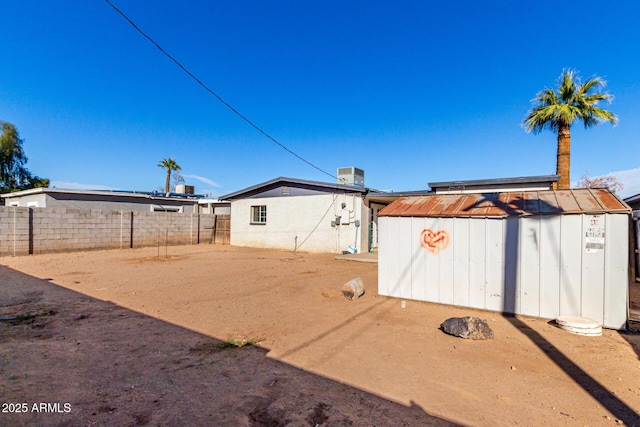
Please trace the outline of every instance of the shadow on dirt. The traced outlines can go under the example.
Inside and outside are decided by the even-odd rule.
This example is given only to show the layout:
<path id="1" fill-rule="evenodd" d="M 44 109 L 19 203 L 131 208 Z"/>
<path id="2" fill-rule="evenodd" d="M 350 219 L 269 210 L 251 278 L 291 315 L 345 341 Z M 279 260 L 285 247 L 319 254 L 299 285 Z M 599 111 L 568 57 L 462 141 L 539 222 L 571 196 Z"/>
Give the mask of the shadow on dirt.
<path id="1" fill-rule="evenodd" d="M 591 376 L 568 357 L 559 350 L 536 331 L 530 328 L 526 323 L 514 316 L 509 314 L 504 314 L 504 317 L 523 334 L 529 338 L 542 352 L 577 383 L 582 389 L 588 393 L 604 407 L 606 408 L 627 426 L 636 426 L 638 421 L 638 416 L 637 412 Z M 633 346 L 637 351 L 637 347 Z"/>
<path id="2" fill-rule="evenodd" d="M 428 414 L 415 403 L 408 407 L 341 383 L 299 369 L 266 357 L 267 350 L 256 345 L 233 345 L 122 307 L 109 302 L 101 301 L 0 265 L 0 376 L 0 394 L 2 401 L 14 403 L 9 412 L 0 414 L 0 425 L 136 425 L 333 426 L 371 425 L 386 426 L 452 426 L 457 424 Z"/>
<path id="3" fill-rule="evenodd" d="M 541 350 L 552 361 L 578 384 L 585 391 L 626 425 L 633 426 L 637 425 L 638 419 L 638 413 L 564 354 L 556 348 L 540 334 L 532 329 L 525 323 L 512 314 L 516 312 L 517 303 L 518 263 L 521 233 L 519 220 L 507 220 L 505 227 L 504 244 L 504 253 L 503 314 L 506 319 Z M 490 201 L 497 207 L 513 216 L 521 212 L 525 203 L 538 203 L 542 212 L 553 212 L 559 209 L 541 200 L 532 199 L 524 200 L 519 197 L 508 203 L 492 196 L 482 200 L 484 202 Z M 563 257 L 556 246 L 551 248 L 559 251 L 554 254 L 558 261 Z M 627 339 L 638 354 L 637 342 L 633 345 L 632 340 Z M 561 270 L 561 274 L 566 275 L 566 271 Z M 570 282 L 569 278 L 565 278 L 565 282 Z M 553 218 L 549 215 L 546 219 Z"/>

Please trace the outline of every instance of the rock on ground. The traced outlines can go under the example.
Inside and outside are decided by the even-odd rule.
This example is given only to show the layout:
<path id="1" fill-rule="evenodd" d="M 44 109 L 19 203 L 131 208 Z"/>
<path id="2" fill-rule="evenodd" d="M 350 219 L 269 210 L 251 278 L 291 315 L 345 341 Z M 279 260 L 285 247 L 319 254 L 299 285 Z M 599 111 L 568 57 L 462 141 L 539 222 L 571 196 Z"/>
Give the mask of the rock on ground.
<path id="1" fill-rule="evenodd" d="M 489 326 L 486 320 L 474 317 L 469 316 L 462 318 L 450 318 L 444 321 L 440 326 L 443 331 L 448 334 L 466 339 L 481 340 L 493 339 L 494 335 L 493 331 Z"/>
<path id="2" fill-rule="evenodd" d="M 364 287 L 362 279 L 358 277 L 347 282 L 343 285 L 342 290 L 343 295 L 347 298 L 353 300 L 357 299 L 364 294 Z"/>

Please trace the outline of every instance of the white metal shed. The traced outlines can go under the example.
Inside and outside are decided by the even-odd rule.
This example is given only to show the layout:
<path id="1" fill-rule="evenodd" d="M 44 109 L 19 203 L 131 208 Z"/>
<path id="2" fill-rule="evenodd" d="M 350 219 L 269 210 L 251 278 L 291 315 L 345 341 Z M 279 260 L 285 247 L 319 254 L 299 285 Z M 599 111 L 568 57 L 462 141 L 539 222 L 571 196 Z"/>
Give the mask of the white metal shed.
<path id="1" fill-rule="evenodd" d="M 431 195 L 398 199 L 379 212 L 379 294 L 388 296 L 546 318 L 569 315 L 582 316 L 596 321 L 608 328 L 621 329 L 626 327 L 628 304 L 629 220 L 631 208 L 606 189 L 575 189 L 500 193 Z"/>

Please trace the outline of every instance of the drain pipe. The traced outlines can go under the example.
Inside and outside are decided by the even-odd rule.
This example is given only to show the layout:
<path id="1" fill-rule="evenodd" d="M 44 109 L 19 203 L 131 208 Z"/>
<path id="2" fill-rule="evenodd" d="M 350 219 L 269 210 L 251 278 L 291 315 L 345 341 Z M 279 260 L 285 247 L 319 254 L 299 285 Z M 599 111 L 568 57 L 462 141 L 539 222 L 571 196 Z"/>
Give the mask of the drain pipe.
<path id="1" fill-rule="evenodd" d="M 353 247 L 354 251 L 353 253 L 357 253 L 357 249 L 358 247 L 357 243 L 358 239 L 358 230 L 360 226 L 360 220 L 355 220 L 355 222 L 354 223 L 356 228 L 355 233 L 355 238 Z"/>

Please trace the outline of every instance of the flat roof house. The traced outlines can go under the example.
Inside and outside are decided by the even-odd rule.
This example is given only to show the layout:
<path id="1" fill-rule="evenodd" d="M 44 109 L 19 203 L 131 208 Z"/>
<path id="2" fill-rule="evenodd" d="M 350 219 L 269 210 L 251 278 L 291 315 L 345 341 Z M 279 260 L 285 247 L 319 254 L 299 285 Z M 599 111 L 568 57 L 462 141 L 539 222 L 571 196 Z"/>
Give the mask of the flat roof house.
<path id="1" fill-rule="evenodd" d="M 636 194 L 636 195 L 631 196 L 624 199 L 624 200 L 627 204 L 631 206 L 632 209 L 636 210 L 640 210 L 640 194 Z"/>
<path id="2" fill-rule="evenodd" d="M 149 192 L 106 191 L 102 190 L 79 190 L 48 188 L 36 188 L 5 194 L 1 196 L 7 206 L 36 207 L 65 208 L 85 210 L 95 209 L 100 210 L 119 210 L 160 212 L 198 213 L 198 201 L 201 196 L 191 195 L 181 195 L 170 193 L 167 197 L 164 193 Z"/>
<path id="3" fill-rule="evenodd" d="M 496 192 L 519 191 L 552 190 L 560 177 L 559 175 L 544 175 L 540 176 L 512 177 L 488 179 L 466 180 L 438 182 L 431 182 L 427 184 L 435 194 L 450 194 L 473 193 Z"/>

